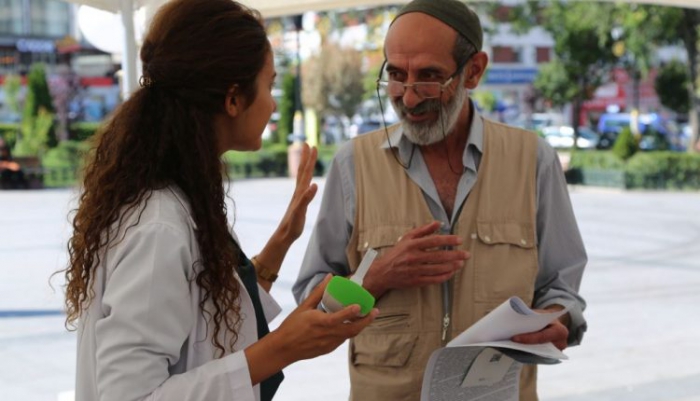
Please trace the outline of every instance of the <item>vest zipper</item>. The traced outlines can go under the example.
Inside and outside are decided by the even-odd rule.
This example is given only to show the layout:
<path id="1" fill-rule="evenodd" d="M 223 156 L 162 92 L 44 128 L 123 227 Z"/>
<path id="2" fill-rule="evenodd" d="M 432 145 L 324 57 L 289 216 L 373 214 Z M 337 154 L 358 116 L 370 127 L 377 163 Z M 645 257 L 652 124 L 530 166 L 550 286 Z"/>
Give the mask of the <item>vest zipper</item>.
<path id="1" fill-rule="evenodd" d="M 441 339 L 444 345 L 450 324 L 449 292 L 449 280 L 442 283 L 443 301 L 443 312 L 442 331 L 442 335 Z"/>

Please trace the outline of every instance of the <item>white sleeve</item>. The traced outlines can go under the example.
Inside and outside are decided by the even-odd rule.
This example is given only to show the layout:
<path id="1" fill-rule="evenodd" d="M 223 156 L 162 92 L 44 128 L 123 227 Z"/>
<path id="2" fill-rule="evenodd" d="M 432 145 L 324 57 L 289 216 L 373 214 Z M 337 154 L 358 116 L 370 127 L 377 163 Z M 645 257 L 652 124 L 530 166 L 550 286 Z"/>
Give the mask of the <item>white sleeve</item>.
<path id="1" fill-rule="evenodd" d="M 280 305 L 276 301 L 263 287 L 258 284 L 258 290 L 259 296 L 261 303 L 262 308 L 268 324 L 276 317 L 281 313 L 282 309 Z"/>
<path id="2" fill-rule="evenodd" d="M 151 223 L 132 227 L 123 240 L 110 251 L 109 274 L 103 297 L 104 318 L 96 323 L 96 382 L 100 401 L 168 400 L 173 401 L 256 400 L 244 352 L 240 351 L 217 360 L 212 361 L 185 373 L 171 376 L 168 369 L 178 361 L 181 350 L 197 317 L 192 314 L 189 273 L 192 268 L 193 256 L 190 251 L 188 233 L 164 224 Z"/>

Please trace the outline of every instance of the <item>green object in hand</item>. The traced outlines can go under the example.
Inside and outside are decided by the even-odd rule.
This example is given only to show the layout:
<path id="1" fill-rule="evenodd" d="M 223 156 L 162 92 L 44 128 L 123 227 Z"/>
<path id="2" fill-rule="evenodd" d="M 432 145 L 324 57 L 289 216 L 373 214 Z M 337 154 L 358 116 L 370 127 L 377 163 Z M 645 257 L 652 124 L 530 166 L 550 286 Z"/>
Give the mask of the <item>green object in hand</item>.
<path id="1" fill-rule="evenodd" d="M 372 294 L 365 289 L 362 285 L 364 278 L 372 263 L 378 253 L 373 249 L 369 249 L 365 254 L 357 269 L 351 279 L 339 276 L 336 276 L 331 279 L 326 288 L 321 303 L 321 307 L 327 312 L 335 312 L 354 304 L 360 305 L 360 312 L 361 316 L 367 315 L 372 309 L 375 303 L 375 299 Z"/>
<path id="2" fill-rule="evenodd" d="M 360 314 L 363 316 L 367 315 L 372 309 L 375 303 L 375 298 L 365 289 L 359 284 L 347 278 L 339 276 L 336 276 L 331 279 L 326 288 L 321 304 L 324 310 L 328 312 L 334 312 L 351 305 L 356 304 L 360 306 Z"/>

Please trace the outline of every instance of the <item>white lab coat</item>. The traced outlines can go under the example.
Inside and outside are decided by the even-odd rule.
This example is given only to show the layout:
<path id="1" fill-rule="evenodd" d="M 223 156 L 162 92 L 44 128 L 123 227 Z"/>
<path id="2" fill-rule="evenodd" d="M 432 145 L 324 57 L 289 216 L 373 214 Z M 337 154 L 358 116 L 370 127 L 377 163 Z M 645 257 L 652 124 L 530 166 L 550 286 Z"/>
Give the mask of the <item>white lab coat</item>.
<path id="1" fill-rule="evenodd" d="M 218 359 L 211 341 L 211 328 L 207 337 L 207 324 L 198 305 L 203 295 L 195 280 L 195 262 L 200 257 L 193 224 L 186 198 L 177 188 L 166 188 L 153 193 L 139 219 L 138 212 L 126 216 L 116 244 L 103 254 L 94 284 L 94 300 L 79 321 L 77 364 L 76 401 L 112 401 L 161 400 L 176 401 L 259 400 L 259 386 L 252 386 L 247 363 L 243 350 L 258 339 L 254 309 L 249 295 L 240 281 L 241 323 L 234 352 Z M 282 310 L 268 293 L 260 288 L 261 301 L 268 323 Z M 139 221 L 124 234 L 124 229 Z"/>

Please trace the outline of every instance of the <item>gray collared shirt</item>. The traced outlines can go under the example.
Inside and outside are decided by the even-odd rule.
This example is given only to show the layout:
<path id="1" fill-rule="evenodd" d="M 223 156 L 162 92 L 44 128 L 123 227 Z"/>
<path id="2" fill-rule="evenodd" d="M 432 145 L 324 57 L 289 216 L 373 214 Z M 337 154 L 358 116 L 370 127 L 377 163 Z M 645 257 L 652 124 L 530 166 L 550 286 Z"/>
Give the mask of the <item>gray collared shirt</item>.
<path id="1" fill-rule="evenodd" d="M 534 308 L 543 308 L 553 304 L 570 305 L 571 318 L 569 344 L 574 345 L 579 343 L 587 326 L 582 314 L 586 304 L 578 292 L 587 257 L 572 208 L 563 172 L 557 154 L 541 137 L 538 142 L 537 161 L 537 235 L 539 266 L 535 287 Z M 327 273 L 346 276 L 350 274 L 347 258 L 345 253 L 353 228 L 355 213 L 355 168 L 352 143 L 348 142 L 339 149 L 329 169 L 319 214 L 296 282 L 293 289 L 297 302 L 301 302 Z M 408 165 L 407 174 L 422 190 L 427 204 L 434 218 L 444 223 L 444 228 L 450 230 L 476 181 L 477 174 L 483 151 L 483 117 L 475 112 L 462 160 L 463 170 L 458 186 L 453 216 L 448 216 L 441 202 L 429 172 L 420 152 L 413 149 L 414 145 L 404 136 L 401 128 L 394 131 L 382 147 L 397 147 L 399 156 L 403 163 Z"/>

